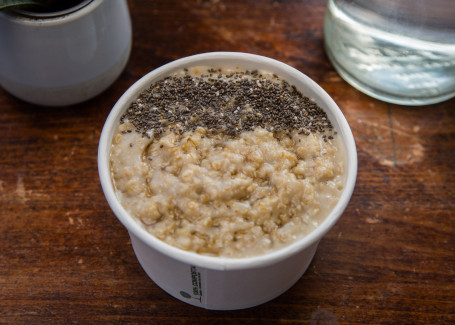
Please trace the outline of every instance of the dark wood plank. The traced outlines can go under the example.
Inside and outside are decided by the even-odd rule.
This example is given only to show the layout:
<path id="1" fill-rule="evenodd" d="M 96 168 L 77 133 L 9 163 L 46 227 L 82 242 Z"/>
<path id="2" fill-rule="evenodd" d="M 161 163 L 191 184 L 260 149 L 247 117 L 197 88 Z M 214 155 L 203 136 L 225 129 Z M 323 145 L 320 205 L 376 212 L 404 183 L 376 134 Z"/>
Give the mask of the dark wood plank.
<path id="1" fill-rule="evenodd" d="M 112 87 L 93 100 L 68 108 L 44 108 L 25 104 L 0 89 L 0 204 L 2 221 L 0 225 L 0 324 L 89 324 L 93 323 L 130 324 L 150 323 L 203 324 L 231 323 L 236 324 L 455 324 L 455 153 L 455 100 L 420 108 L 408 108 L 388 104 L 372 99 L 349 86 L 335 72 L 324 53 L 322 27 L 325 4 L 323 0 L 297 1 L 154 1 L 129 1 L 134 31 L 134 44 L 131 58 L 124 72 Z M 178 58 L 197 53 L 220 50 L 250 52 L 275 58 L 291 65 L 305 73 L 321 85 L 337 102 L 351 125 L 356 140 L 359 160 L 359 172 L 355 192 L 345 214 L 323 240 L 307 273 L 286 293 L 267 304 L 246 310 L 223 312 L 201 310 L 178 301 L 161 290 L 143 272 L 132 251 L 127 232 L 116 219 L 106 203 L 99 184 L 96 162 L 98 140 L 104 121 L 115 102 L 132 83 L 154 68 Z"/>

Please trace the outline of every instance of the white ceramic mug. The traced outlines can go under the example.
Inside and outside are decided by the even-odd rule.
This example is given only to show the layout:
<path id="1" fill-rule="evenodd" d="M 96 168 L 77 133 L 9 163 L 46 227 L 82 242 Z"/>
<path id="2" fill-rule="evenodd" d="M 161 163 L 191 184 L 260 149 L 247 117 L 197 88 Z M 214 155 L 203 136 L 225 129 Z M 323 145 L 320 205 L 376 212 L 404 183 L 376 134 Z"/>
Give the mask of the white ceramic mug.
<path id="1" fill-rule="evenodd" d="M 80 5 L 65 11 L 49 14 L 0 13 L 0 85 L 13 95 L 25 101 L 40 105 L 51 106 L 64 106 L 79 103 L 98 95 L 115 81 L 123 70 L 130 55 L 132 40 L 132 31 L 129 11 L 125 0 L 85 0 Z"/>
<path id="2" fill-rule="evenodd" d="M 155 283 L 171 295 L 187 303 L 208 309 L 227 310 L 251 307 L 268 301 L 283 293 L 299 279 L 308 267 L 314 255 L 320 240 L 338 220 L 348 203 L 354 188 L 357 171 L 357 156 L 355 142 L 348 124 L 339 108 L 324 90 L 308 77 L 292 67 L 272 59 L 256 55 L 243 53 L 217 52 L 196 55 L 178 60 L 165 65 L 149 73 L 130 87 L 114 106 L 105 123 L 99 143 L 98 162 L 100 181 L 107 200 L 113 211 L 129 232 L 134 251 L 140 263 L 146 272 Z M 142 91 L 146 89 L 153 83 L 169 75 L 175 71 L 198 65 L 218 67 L 236 67 L 252 70 L 257 69 L 275 73 L 295 86 L 324 109 L 343 142 L 346 154 L 346 179 L 344 189 L 338 202 L 326 219 L 311 233 L 286 247 L 263 255 L 244 258 L 230 258 L 205 256 L 173 247 L 161 241 L 149 233 L 127 213 L 116 197 L 111 177 L 109 160 L 113 134 L 121 116 Z"/>

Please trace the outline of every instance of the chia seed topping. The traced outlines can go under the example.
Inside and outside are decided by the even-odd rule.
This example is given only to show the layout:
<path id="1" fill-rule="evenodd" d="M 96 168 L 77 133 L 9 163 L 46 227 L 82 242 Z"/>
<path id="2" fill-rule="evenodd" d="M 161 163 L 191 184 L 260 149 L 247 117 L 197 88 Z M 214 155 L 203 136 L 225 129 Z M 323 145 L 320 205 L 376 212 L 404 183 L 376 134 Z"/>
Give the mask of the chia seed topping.
<path id="1" fill-rule="evenodd" d="M 251 131 L 259 126 L 275 134 L 285 134 L 289 135 L 291 131 L 297 130 L 302 134 L 308 135 L 312 132 L 328 133 L 324 140 L 333 139 L 333 127 L 326 114 L 318 105 L 305 96 L 294 86 L 274 74 L 266 77 L 256 70 L 249 71 L 222 73 L 222 69 L 208 69 L 206 74 L 191 75 L 186 68 L 183 74 L 170 76 L 154 83 L 147 89 L 141 93 L 136 101 L 132 103 L 127 111 L 121 118 L 120 123 L 128 121 L 133 124 L 137 132 L 149 137 L 154 136 L 160 136 L 168 130 L 181 134 L 187 131 L 193 131 L 200 127 L 213 134 L 221 132 L 234 137 L 245 131 Z"/>

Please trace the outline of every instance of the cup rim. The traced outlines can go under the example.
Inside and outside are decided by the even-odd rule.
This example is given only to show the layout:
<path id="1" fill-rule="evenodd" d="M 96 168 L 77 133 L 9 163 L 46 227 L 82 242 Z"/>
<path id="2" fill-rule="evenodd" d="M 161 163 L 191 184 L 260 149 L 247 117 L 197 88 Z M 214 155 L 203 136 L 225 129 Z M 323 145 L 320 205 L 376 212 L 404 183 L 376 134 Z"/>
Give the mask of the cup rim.
<path id="1" fill-rule="evenodd" d="M 43 13 L 35 13 L 24 10 L 17 9 L 15 10 L 8 10 L 0 14 L 17 24 L 28 26 L 37 26 L 41 27 L 48 26 L 48 27 L 58 25 L 64 22 L 67 23 L 78 20 L 94 11 L 98 7 L 106 0 L 84 0 L 79 4 L 67 9 L 55 12 Z"/>
<path id="2" fill-rule="evenodd" d="M 114 106 L 106 119 L 100 138 L 98 152 L 98 168 L 101 185 L 106 198 L 112 210 L 122 224 L 132 233 L 150 247 L 169 257 L 191 265 L 219 270 L 235 270 L 262 267 L 276 263 L 290 257 L 317 242 L 327 233 L 338 220 L 345 209 L 351 197 L 355 184 L 357 173 L 357 155 L 355 142 L 350 128 L 342 112 L 330 96 L 317 84 L 307 76 L 298 70 L 282 62 L 267 57 L 254 54 L 238 52 L 209 52 L 185 57 L 171 62 L 151 71 L 134 83 L 120 98 Z M 238 258 L 206 256 L 174 247 L 160 240 L 145 230 L 143 226 L 129 215 L 117 199 L 111 179 L 109 157 L 113 132 L 121 115 L 137 97 L 141 91 L 148 87 L 151 83 L 164 77 L 177 70 L 192 66 L 201 65 L 210 60 L 215 61 L 233 61 L 243 62 L 254 68 L 261 70 L 261 65 L 269 68 L 273 67 L 273 72 L 279 75 L 288 75 L 300 81 L 312 90 L 324 103 L 317 102 L 326 112 L 330 110 L 336 120 L 337 131 L 345 147 L 346 161 L 346 176 L 344 189 L 337 203 L 325 220 L 310 233 L 290 244 L 277 250 L 256 256 Z M 299 85 L 295 86 L 305 94 Z"/>

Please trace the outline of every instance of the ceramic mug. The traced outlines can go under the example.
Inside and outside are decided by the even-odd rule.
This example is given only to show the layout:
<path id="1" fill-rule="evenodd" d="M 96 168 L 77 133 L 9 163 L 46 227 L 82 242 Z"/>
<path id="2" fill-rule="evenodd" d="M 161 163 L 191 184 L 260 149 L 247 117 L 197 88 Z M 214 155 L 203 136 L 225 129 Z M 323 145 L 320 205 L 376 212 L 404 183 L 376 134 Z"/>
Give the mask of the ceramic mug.
<path id="1" fill-rule="evenodd" d="M 48 14 L 19 11 L 0 12 L 0 85 L 14 96 L 31 103 L 47 106 L 64 106 L 79 103 L 98 95 L 116 80 L 126 65 L 131 51 L 132 37 L 131 22 L 126 0 L 84 0 L 77 6 L 64 11 Z"/>

